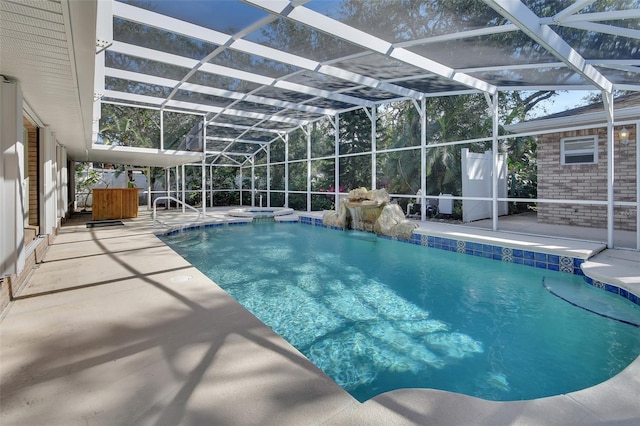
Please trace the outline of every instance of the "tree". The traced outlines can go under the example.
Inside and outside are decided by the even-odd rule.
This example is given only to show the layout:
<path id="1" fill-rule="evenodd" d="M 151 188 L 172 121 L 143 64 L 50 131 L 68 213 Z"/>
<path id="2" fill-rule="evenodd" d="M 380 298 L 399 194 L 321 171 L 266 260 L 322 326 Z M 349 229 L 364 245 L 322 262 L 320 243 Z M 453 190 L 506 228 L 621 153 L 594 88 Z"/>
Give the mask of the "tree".
<path id="1" fill-rule="evenodd" d="M 96 170 L 90 166 L 90 163 L 76 163 L 75 169 L 76 177 L 76 189 L 77 193 L 84 193 L 84 199 L 82 203 L 83 208 L 88 207 L 88 200 L 92 190 L 102 179 L 101 174 Z"/>
<path id="2" fill-rule="evenodd" d="M 372 130 L 371 121 L 363 109 L 359 109 L 343 113 L 339 115 L 339 155 L 357 154 L 371 150 L 371 134 Z M 340 184 L 346 191 L 360 187 L 371 187 L 371 154 L 342 157 L 339 162 L 340 172 Z"/>
<path id="3" fill-rule="evenodd" d="M 100 141 L 106 145 L 126 146 L 130 147 L 153 148 L 159 148 L 160 144 L 160 120 L 158 111 L 141 108 L 137 108 L 111 104 L 103 104 L 102 109 L 100 123 Z"/>

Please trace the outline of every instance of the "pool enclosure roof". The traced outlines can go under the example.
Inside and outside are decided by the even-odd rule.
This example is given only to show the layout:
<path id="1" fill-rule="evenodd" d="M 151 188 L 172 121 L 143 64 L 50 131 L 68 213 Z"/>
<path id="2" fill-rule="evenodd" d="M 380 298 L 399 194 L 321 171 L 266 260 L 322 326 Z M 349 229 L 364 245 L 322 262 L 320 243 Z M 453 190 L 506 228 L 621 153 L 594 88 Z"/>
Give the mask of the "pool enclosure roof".
<path id="1" fill-rule="evenodd" d="M 74 159 L 160 165 L 199 161 L 200 153 L 167 153 L 96 145 L 99 129 L 99 101 L 203 116 L 207 124 L 207 152 L 248 156 L 290 131 L 337 113 L 405 99 L 420 101 L 428 97 L 481 92 L 492 96 L 502 91 L 563 90 L 640 91 L 640 0 L 581 0 L 577 1 L 503 0 L 386 0 L 375 1 L 347 0 L 141 1 L 97 1 L 95 65 L 92 142 L 67 147 Z M 37 2 L 16 2 L 3 0 L 3 20 L 7 20 L 6 3 L 45 13 Z M 61 1 L 62 9 L 69 8 L 73 17 L 74 2 Z M 3 56 L 9 43 L 3 40 Z"/>

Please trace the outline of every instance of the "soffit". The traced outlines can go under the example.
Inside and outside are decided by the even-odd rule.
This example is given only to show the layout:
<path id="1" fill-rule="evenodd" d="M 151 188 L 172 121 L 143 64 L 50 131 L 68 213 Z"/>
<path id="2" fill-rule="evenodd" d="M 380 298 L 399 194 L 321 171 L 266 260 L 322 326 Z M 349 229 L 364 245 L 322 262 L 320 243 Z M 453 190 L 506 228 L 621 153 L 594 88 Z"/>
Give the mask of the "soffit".
<path id="1" fill-rule="evenodd" d="M 73 157 L 86 157 L 86 151 L 91 145 L 95 56 L 95 2 L 72 2 L 56 0 L 47 1 L 1 0 L 0 5 L 0 72 L 7 80 L 19 82 L 23 95 L 24 101 L 42 123 L 38 124 L 49 126 L 56 135 L 56 139 L 67 147 L 69 155 Z"/>

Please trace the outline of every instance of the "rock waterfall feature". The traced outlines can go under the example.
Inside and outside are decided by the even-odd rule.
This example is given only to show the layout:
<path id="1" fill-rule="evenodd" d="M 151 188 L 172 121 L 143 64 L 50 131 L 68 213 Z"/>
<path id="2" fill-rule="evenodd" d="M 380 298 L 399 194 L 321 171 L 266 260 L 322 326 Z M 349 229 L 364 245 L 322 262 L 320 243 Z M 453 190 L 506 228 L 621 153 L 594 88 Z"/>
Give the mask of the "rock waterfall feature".
<path id="1" fill-rule="evenodd" d="M 399 205 L 390 203 L 389 196 L 385 189 L 371 190 L 362 187 L 350 191 L 347 197 L 341 199 L 338 211 L 332 210 L 324 214 L 322 223 L 326 226 L 365 231 L 397 238 L 410 239 L 413 231 L 418 225 L 406 219 L 402 210 Z"/>

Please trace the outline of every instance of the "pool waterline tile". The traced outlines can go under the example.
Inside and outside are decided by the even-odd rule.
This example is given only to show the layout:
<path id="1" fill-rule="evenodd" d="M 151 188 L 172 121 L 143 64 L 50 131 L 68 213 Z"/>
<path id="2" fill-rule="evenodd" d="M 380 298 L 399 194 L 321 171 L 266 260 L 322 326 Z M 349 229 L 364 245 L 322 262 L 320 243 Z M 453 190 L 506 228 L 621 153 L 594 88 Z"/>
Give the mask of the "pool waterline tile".
<path id="1" fill-rule="evenodd" d="M 510 262 L 523 265 L 582 276 L 590 284 L 595 285 L 593 280 L 588 279 L 580 267 L 586 260 L 584 259 L 532 251 L 492 245 L 463 240 L 455 240 L 444 237 L 428 235 L 420 232 L 412 235 L 411 239 L 406 240 L 398 239 L 398 241 L 412 243 L 416 234 L 421 235 L 415 244 L 448 251 L 452 251 L 467 255 L 472 255 L 505 262 Z M 640 306 L 640 297 L 626 290 L 605 282 L 601 288 L 608 291 L 619 295 Z M 305 216 L 300 216 L 300 223 L 325 227 L 320 219 L 308 217 L 308 221 L 302 220 Z M 320 220 L 320 226 L 312 220 Z M 460 250 L 460 243 L 464 249 Z M 333 228 L 341 230 L 343 228 Z"/>
<path id="2" fill-rule="evenodd" d="M 406 243 L 456 252 L 461 254 L 477 256 L 499 261 L 508 262 L 534 267 L 578 275 L 583 277 L 586 282 L 609 292 L 619 295 L 640 306 L 640 297 L 624 289 L 608 283 L 601 283 L 586 276 L 580 267 L 585 259 L 524 250 L 463 240 L 458 240 L 421 233 L 413 233 L 410 239 L 405 239 L 385 237 L 391 239 Z M 173 235 L 190 230 L 208 227 L 249 225 L 251 221 L 242 221 L 240 222 L 217 222 L 194 225 L 190 224 L 157 234 L 158 236 Z M 287 221 L 282 223 L 296 223 L 342 231 L 342 228 L 324 225 L 321 219 L 300 214 L 298 220 Z"/>

